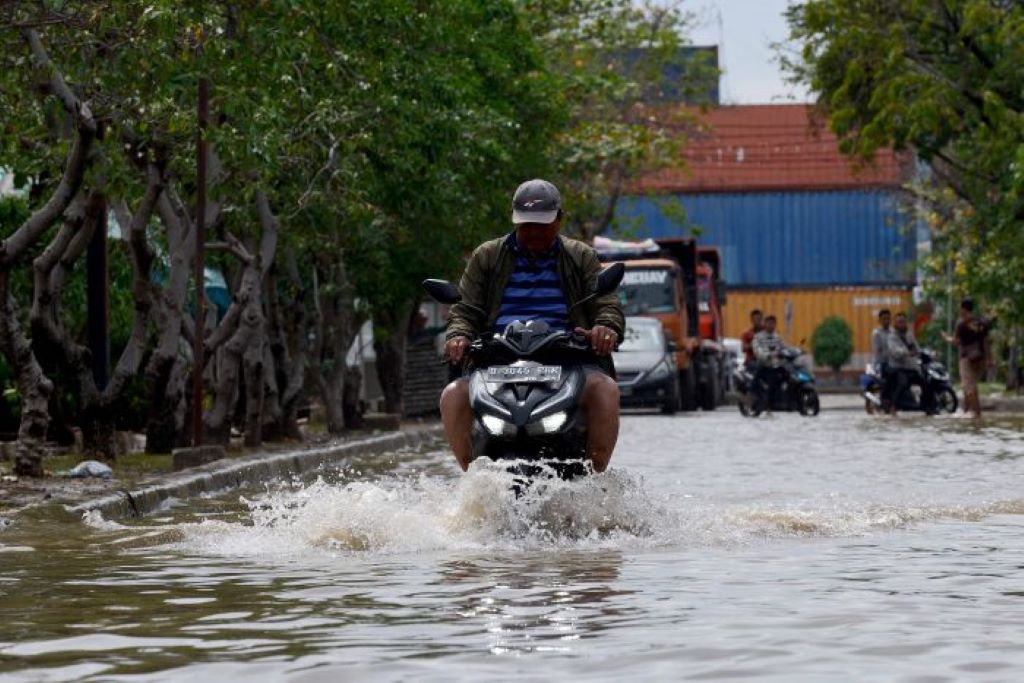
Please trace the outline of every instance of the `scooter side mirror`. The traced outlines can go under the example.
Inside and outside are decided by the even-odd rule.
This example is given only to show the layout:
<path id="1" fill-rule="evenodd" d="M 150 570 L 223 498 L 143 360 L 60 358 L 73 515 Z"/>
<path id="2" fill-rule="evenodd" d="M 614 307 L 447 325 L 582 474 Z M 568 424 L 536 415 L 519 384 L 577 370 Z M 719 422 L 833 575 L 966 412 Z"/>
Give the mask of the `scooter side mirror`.
<path id="1" fill-rule="evenodd" d="M 625 265 L 619 261 L 604 269 L 598 276 L 595 294 L 601 296 L 611 293 L 617 288 L 623 279 L 625 272 Z"/>
<path id="2" fill-rule="evenodd" d="M 624 263 L 618 262 L 604 269 L 598 276 L 594 292 L 576 302 L 570 307 L 570 311 L 576 307 L 589 302 L 596 298 L 613 292 L 621 282 L 624 276 L 625 270 Z"/>
<path id="3" fill-rule="evenodd" d="M 462 298 L 457 287 L 448 281 L 436 279 L 427 279 L 422 282 L 422 286 L 427 293 L 435 300 L 444 304 L 454 304 L 459 302 Z"/>

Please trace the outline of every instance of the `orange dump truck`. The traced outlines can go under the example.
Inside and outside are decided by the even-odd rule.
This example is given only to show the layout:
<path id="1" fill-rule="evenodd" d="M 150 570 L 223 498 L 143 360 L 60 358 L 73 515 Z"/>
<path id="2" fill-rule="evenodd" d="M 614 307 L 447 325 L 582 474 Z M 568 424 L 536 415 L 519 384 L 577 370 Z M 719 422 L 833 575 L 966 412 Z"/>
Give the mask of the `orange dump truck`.
<path id="1" fill-rule="evenodd" d="M 625 315 L 656 318 L 661 322 L 667 339 L 674 344 L 679 375 L 680 409 L 685 410 L 713 410 L 724 402 L 728 368 L 726 352 L 721 340 L 724 330 L 721 306 L 724 302 L 724 283 L 721 278 L 721 259 L 719 251 L 712 247 L 697 247 L 694 239 L 670 238 L 640 242 L 619 242 L 598 237 L 594 244 L 603 262 L 624 262 L 627 270 L 619 290 Z"/>

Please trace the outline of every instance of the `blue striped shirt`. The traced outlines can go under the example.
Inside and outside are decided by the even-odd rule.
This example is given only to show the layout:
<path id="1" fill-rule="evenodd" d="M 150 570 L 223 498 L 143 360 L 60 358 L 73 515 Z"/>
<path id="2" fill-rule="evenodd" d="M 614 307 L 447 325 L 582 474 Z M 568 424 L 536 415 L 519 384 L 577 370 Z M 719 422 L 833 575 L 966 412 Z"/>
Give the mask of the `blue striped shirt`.
<path id="1" fill-rule="evenodd" d="M 557 260 L 560 243 L 558 239 L 548 252 L 532 258 L 525 251 L 520 249 L 513 233 L 509 236 L 508 245 L 516 255 L 515 265 L 504 290 L 498 316 L 495 323 L 495 332 L 502 332 L 509 323 L 516 321 L 543 320 L 554 330 L 564 330 L 568 328 L 568 310 L 557 269 Z"/>

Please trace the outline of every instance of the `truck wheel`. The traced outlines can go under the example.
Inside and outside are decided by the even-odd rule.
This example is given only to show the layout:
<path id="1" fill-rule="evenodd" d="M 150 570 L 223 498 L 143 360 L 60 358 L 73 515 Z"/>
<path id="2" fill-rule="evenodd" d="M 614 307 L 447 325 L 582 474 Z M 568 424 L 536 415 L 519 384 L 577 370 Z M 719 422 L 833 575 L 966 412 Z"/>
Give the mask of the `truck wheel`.
<path id="1" fill-rule="evenodd" d="M 698 406 L 697 385 L 696 376 L 692 362 L 691 365 L 679 373 L 680 399 L 680 409 L 683 411 L 692 411 L 696 410 Z"/>
<path id="2" fill-rule="evenodd" d="M 713 411 L 717 408 L 719 393 L 720 393 L 719 386 L 718 364 L 716 360 L 712 359 L 708 359 L 708 381 L 702 385 L 700 394 L 701 408 L 705 411 Z"/>

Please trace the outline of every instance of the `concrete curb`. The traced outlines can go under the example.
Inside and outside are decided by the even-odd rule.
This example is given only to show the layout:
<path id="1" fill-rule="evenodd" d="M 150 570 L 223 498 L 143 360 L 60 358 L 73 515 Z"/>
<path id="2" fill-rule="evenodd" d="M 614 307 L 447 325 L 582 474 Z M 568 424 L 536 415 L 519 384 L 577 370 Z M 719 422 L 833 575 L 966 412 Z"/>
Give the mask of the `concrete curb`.
<path id="1" fill-rule="evenodd" d="M 313 449 L 275 453 L 259 453 L 235 459 L 223 460 L 169 476 L 158 482 L 132 490 L 127 490 L 66 507 L 68 512 L 79 516 L 91 511 L 99 512 L 107 519 L 141 517 L 155 510 L 168 498 L 186 498 L 209 492 L 220 491 L 305 473 L 329 463 L 336 463 L 352 456 L 387 452 L 406 447 L 413 447 L 439 440 L 443 434 L 440 424 L 407 429 L 329 445 Z"/>

